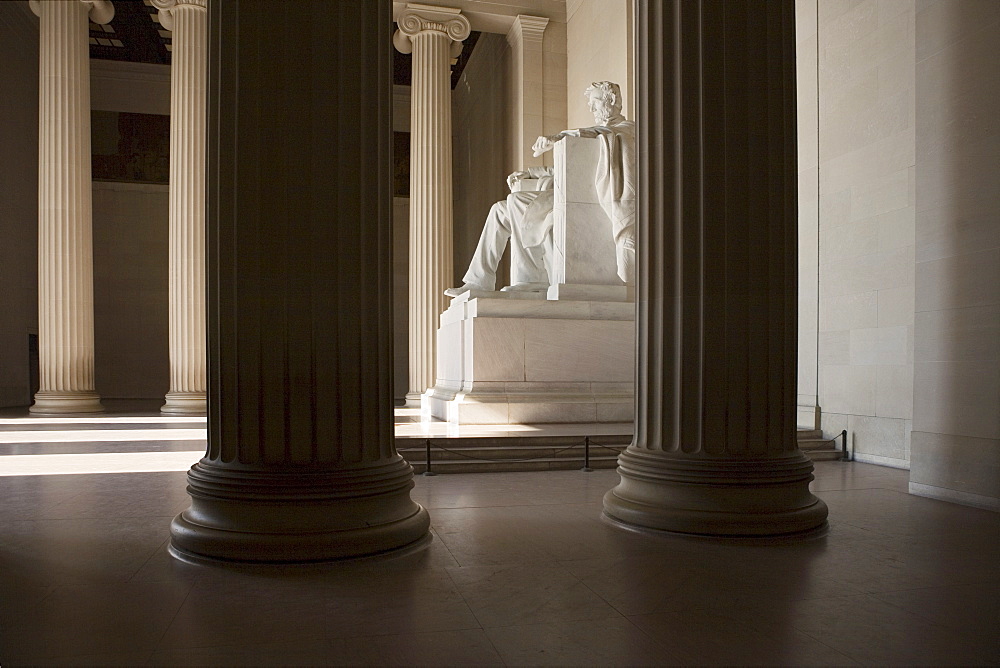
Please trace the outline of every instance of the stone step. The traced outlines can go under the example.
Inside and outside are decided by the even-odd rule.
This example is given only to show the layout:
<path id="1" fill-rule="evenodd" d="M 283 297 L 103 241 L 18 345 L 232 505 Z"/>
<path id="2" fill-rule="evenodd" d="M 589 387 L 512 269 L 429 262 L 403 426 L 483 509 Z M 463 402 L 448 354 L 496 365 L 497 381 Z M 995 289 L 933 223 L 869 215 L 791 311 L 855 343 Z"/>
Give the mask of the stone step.
<path id="1" fill-rule="evenodd" d="M 840 450 L 840 439 L 833 440 L 821 438 L 816 438 L 814 439 L 798 439 L 798 445 L 799 449 L 804 451 L 807 450 L 830 449 Z"/>
<path id="2" fill-rule="evenodd" d="M 582 468 L 584 464 L 583 437 L 565 437 L 533 438 L 528 437 L 478 438 L 431 438 L 431 470 L 438 473 L 494 472 L 501 471 L 508 472 L 542 470 L 569 470 Z M 631 437 L 603 435 L 595 438 L 590 448 L 590 468 L 613 468 L 617 466 L 618 453 L 631 442 Z M 397 450 L 414 468 L 415 472 L 422 473 L 426 470 L 426 446 L 423 439 L 397 439 Z"/>
<path id="3" fill-rule="evenodd" d="M 814 461 L 840 460 L 843 454 L 840 448 L 841 444 L 840 439 L 828 439 L 823 437 L 821 430 L 813 429 L 797 429 L 797 442 L 800 450 Z"/>
<path id="4" fill-rule="evenodd" d="M 812 461 L 836 461 L 842 459 L 842 452 L 839 450 L 810 450 L 806 451 L 803 451 Z"/>

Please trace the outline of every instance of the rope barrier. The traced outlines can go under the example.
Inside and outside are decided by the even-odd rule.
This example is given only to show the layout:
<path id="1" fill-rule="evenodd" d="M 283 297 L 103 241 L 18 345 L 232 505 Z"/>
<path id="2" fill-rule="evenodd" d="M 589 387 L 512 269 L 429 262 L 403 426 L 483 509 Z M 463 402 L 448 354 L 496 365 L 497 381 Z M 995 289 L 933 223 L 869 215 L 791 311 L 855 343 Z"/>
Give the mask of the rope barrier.
<path id="1" fill-rule="evenodd" d="M 462 458 L 490 463 L 527 462 L 550 458 L 577 447 L 583 446 L 585 450 L 585 462 L 584 471 L 590 471 L 589 464 L 589 445 L 595 445 L 618 455 L 629 444 L 601 444 L 590 441 L 590 437 L 584 437 L 583 442 L 574 444 L 534 457 L 503 458 L 497 459 L 476 456 L 444 447 L 439 444 L 433 444 L 434 448 Z M 433 461 L 431 455 L 432 439 L 424 439 L 425 453 L 425 463 L 426 469 L 423 475 L 438 475 L 431 470 Z"/>
<path id="2" fill-rule="evenodd" d="M 534 457 L 515 457 L 497 459 L 477 456 L 447 448 L 437 444 L 433 446 L 440 450 L 462 458 L 490 463 L 529 462 L 553 457 L 567 451 L 580 446 L 584 446 L 584 465 L 581 470 L 588 472 L 592 471 L 590 464 L 590 446 L 594 445 L 619 455 L 628 444 L 604 444 L 593 442 L 589 436 L 585 436 L 583 442 L 574 444 Z M 425 450 L 425 475 L 429 476 L 438 475 L 432 471 L 432 440 L 428 438 L 424 440 Z M 821 439 L 824 444 L 836 443 L 837 438 L 841 438 L 843 442 L 843 454 L 842 461 L 851 461 L 847 448 L 847 433 L 845 429 L 840 435 L 831 439 Z"/>

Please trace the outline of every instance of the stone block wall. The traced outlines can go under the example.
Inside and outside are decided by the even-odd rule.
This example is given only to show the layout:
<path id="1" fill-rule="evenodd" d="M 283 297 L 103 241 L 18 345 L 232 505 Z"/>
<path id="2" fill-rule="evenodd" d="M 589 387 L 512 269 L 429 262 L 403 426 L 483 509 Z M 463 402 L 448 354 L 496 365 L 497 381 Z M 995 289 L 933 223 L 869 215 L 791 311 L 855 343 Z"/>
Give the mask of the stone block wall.
<path id="1" fill-rule="evenodd" d="M 582 93 L 591 82 L 606 80 L 616 82 L 622 87 L 624 116 L 631 119 L 634 112 L 632 36 L 632 0 L 566 0 L 567 29 L 566 100 L 567 126 L 571 128 L 593 126 L 593 117 L 588 110 Z"/>
<path id="2" fill-rule="evenodd" d="M 812 387 L 822 410 L 822 429 L 828 437 L 847 429 L 857 460 L 906 468 L 909 464 L 913 387 L 914 228 L 915 208 L 914 2 L 910 0 L 799 0 L 800 157 L 800 347 L 799 404 L 807 403 Z M 817 283 L 811 277 L 818 260 Z"/>
<path id="3" fill-rule="evenodd" d="M 31 400 L 29 353 L 29 334 L 37 334 L 37 264 L 38 94 L 38 21 L 24 3 L 0 2 L 0 61 L 3 65 L 3 91 L 0 95 L 2 118 L 0 122 L 0 211 L 0 349 L 0 407 L 29 405 Z"/>
<path id="4" fill-rule="evenodd" d="M 1000 128 L 1000 4 L 994 0 L 924 1 L 917 2 L 916 25 L 917 192 L 916 203 L 916 267 L 914 405 L 910 489 L 913 493 L 1000 510 Z"/>

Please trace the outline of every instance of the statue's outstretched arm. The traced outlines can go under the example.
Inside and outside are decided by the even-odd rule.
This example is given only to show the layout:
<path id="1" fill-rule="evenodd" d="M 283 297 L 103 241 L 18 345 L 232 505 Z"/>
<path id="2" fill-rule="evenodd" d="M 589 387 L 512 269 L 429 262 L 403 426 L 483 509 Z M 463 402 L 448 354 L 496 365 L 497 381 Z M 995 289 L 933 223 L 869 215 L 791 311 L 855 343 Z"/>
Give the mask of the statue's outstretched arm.
<path id="1" fill-rule="evenodd" d="M 566 130 L 555 135 L 547 136 L 539 136 L 532 147 L 534 157 L 537 157 L 552 149 L 557 141 L 565 137 L 579 137 L 594 138 L 600 135 L 602 130 L 606 131 L 607 128 L 600 126 Z"/>

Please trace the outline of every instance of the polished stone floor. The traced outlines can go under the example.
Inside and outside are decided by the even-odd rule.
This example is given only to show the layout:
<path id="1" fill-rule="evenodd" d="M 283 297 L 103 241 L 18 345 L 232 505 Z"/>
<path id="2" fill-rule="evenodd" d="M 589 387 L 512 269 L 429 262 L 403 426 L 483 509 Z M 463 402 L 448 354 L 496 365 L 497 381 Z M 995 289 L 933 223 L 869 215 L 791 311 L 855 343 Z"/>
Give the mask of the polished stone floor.
<path id="1" fill-rule="evenodd" d="M 314 567 L 241 570 L 188 565 L 171 560 L 166 551 L 168 521 L 187 505 L 183 472 L 0 475 L 0 665 L 520 665 L 823 664 L 966 665 L 1000 663 L 1000 514 L 912 496 L 906 493 L 907 472 L 856 463 L 818 462 L 813 488 L 831 507 L 830 532 L 823 538 L 788 544 L 752 544 L 627 533 L 600 520 L 601 497 L 618 480 L 614 470 L 417 476 L 413 497 L 431 510 L 433 541 L 424 552 L 400 559 Z"/>

